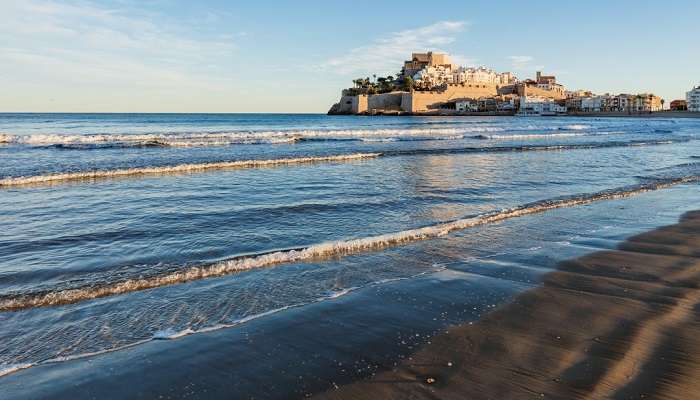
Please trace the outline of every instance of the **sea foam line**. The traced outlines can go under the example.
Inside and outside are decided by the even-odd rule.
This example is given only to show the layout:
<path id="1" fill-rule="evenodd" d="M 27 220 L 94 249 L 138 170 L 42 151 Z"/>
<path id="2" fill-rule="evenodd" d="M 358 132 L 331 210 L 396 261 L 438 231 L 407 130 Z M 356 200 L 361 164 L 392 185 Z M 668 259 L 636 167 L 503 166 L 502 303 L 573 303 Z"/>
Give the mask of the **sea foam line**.
<path id="1" fill-rule="evenodd" d="M 0 179 L 0 187 L 18 186 L 66 181 L 84 180 L 109 178 L 177 173 L 200 172 L 210 170 L 269 167 L 287 165 L 327 162 L 348 161 L 379 157 L 382 153 L 356 153 L 352 154 L 310 157 L 270 159 L 262 160 L 248 160 L 202 163 L 195 163 L 155 167 L 141 167 L 135 168 L 61 173 L 20 177 L 12 177 Z"/>
<path id="2" fill-rule="evenodd" d="M 213 264 L 189 267 L 183 270 L 150 277 L 130 279 L 118 282 L 109 282 L 99 285 L 54 291 L 4 296 L 0 298 L 0 311 L 12 311 L 38 307 L 64 305 L 104 297 L 139 291 L 231 274 L 239 272 L 291 263 L 345 256 L 357 253 L 378 250 L 424 240 L 442 237 L 452 232 L 519 217 L 561 208 L 578 206 L 600 201 L 626 198 L 646 192 L 663 189 L 680 184 L 698 182 L 700 175 L 683 177 L 564 198 L 535 202 L 512 208 L 425 227 L 363 238 L 326 242 L 299 249 L 278 251 L 254 256 L 238 257 Z"/>
<path id="3" fill-rule="evenodd" d="M 311 301 L 290 304 L 258 313 L 245 316 L 227 323 L 220 323 L 195 329 L 189 328 L 178 330 L 168 328 L 155 332 L 150 338 L 146 338 L 115 347 L 96 351 L 55 357 L 35 363 L 12 364 L 6 365 L 0 364 L 0 377 L 12 374 L 21 370 L 44 364 L 55 364 L 63 362 L 87 358 L 103 354 L 115 352 L 157 340 L 174 340 L 191 335 L 210 332 L 234 327 L 240 325 L 287 310 L 325 301 L 332 301 L 363 288 L 377 286 L 414 278 L 443 271 L 446 269 L 445 264 L 433 264 L 434 268 L 407 276 L 383 279 L 356 286 L 345 288 L 317 298 Z"/>
<path id="4" fill-rule="evenodd" d="M 236 131 L 134 133 L 130 134 L 110 133 L 76 134 L 20 134 L 0 133 L 0 144 L 19 145 L 35 147 L 58 146 L 62 148 L 89 149 L 91 144 L 107 147 L 171 146 L 176 147 L 225 146 L 231 145 L 291 143 L 301 140 L 351 139 L 351 140 L 389 137 L 406 138 L 443 139 L 450 137 L 461 139 L 466 135 L 478 133 L 546 131 L 580 131 L 601 129 L 598 127 L 580 124 L 558 125 L 535 125 L 531 124 L 506 126 L 480 125 L 471 125 L 461 123 L 454 127 L 392 127 L 373 129 L 304 129 L 282 130 Z M 437 125 L 434 121 L 428 125 Z"/>
<path id="5" fill-rule="evenodd" d="M 0 178 L 0 188 L 7 187 L 57 183 L 70 181 L 103 179 L 177 173 L 190 173 L 210 170 L 256 168 L 312 163 L 348 161 L 375 158 L 385 156 L 425 155 L 448 154 L 487 153 L 577 150 L 619 147 L 630 147 L 671 144 L 686 141 L 684 138 L 671 140 L 607 142 L 601 143 L 587 143 L 563 145 L 535 145 L 513 146 L 476 147 L 433 149 L 391 150 L 380 153 L 356 153 L 325 156 L 316 156 L 259 160 L 247 160 L 181 164 L 168 166 L 141 167 L 122 169 L 98 170 Z"/>

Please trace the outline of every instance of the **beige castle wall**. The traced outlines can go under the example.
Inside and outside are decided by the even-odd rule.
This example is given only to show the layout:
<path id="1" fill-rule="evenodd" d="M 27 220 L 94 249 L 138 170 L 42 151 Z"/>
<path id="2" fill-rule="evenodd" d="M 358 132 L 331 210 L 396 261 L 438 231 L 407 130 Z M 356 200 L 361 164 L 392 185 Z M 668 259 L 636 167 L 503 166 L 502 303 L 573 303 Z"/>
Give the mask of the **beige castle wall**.
<path id="1" fill-rule="evenodd" d="M 345 95 L 341 97 L 340 101 L 338 104 L 337 113 L 344 114 L 355 114 L 362 113 L 367 111 L 368 101 L 368 95 L 357 95 L 351 96 Z"/>
<path id="2" fill-rule="evenodd" d="M 521 84 L 522 85 L 518 85 L 518 95 L 523 96 L 536 96 L 550 98 L 560 100 L 565 98 L 565 94 L 539 88 L 538 87 Z"/>
<path id="3" fill-rule="evenodd" d="M 402 110 L 408 112 L 424 112 L 438 109 L 442 104 L 453 101 L 463 99 L 476 99 L 482 97 L 489 97 L 497 95 L 498 90 L 496 85 L 480 84 L 449 85 L 446 91 L 436 91 L 407 93 L 402 98 Z"/>
<path id="4" fill-rule="evenodd" d="M 359 95 L 355 97 L 357 97 L 357 101 L 355 105 L 354 113 L 362 113 L 367 112 L 368 108 L 368 96 L 366 95 Z"/>
<path id="5" fill-rule="evenodd" d="M 428 91 L 398 92 L 370 95 L 342 96 L 337 109 L 339 114 L 357 114 L 375 111 L 401 111 L 415 113 L 433 111 L 437 110 L 445 103 L 463 99 L 477 99 L 481 97 L 492 97 L 498 94 L 498 85 L 480 84 L 465 84 L 463 85 L 449 85 L 445 91 Z"/>
<path id="6" fill-rule="evenodd" d="M 390 92 L 392 93 L 387 93 L 372 95 L 368 96 L 367 110 L 373 110 L 396 111 L 401 111 L 402 95 L 403 92 Z"/>

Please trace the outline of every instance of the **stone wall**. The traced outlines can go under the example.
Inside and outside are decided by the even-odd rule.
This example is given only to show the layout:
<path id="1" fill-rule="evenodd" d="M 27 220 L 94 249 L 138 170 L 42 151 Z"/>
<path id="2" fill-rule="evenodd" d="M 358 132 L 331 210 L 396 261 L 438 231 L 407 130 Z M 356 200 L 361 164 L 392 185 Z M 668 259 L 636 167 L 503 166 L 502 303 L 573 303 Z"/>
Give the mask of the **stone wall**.
<path id="1" fill-rule="evenodd" d="M 401 107 L 403 111 L 413 113 L 427 112 L 436 110 L 446 103 L 462 99 L 477 99 L 481 97 L 491 97 L 497 95 L 497 86 L 486 84 L 466 84 L 462 85 L 449 85 L 447 89 L 443 91 L 416 91 L 402 95 L 402 103 Z"/>
<path id="2" fill-rule="evenodd" d="M 393 92 L 387 93 L 373 95 L 369 95 L 367 101 L 367 109 L 370 111 L 374 110 L 381 111 L 401 111 L 402 97 L 403 92 Z"/>
<path id="3" fill-rule="evenodd" d="M 341 97 L 339 103 L 336 103 L 331 109 L 330 113 L 335 114 L 356 114 L 363 113 L 367 111 L 367 106 L 368 102 L 367 95 L 359 95 L 351 96 L 345 95 Z"/>
<path id="4" fill-rule="evenodd" d="M 330 114 L 357 114 L 389 111 L 394 112 L 421 113 L 438 111 L 446 103 L 464 99 L 477 99 L 483 97 L 492 97 L 498 95 L 498 86 L 494 84 L 471 84 L 449 85 L 446 90 L 438 91 L 395 92 L 371 95 L 342 96 L 339 102 L 331 108 Z"/>

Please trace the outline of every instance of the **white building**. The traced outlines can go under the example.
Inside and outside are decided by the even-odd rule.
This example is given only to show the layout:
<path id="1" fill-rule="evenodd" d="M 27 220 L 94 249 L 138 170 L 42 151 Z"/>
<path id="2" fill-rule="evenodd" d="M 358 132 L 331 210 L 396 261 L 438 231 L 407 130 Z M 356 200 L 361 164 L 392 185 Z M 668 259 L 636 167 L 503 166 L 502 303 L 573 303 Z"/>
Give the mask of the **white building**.
<path id="1" fill-rule="evenodd" d="M 499 73 L 482 66 L 477 68 L 467 67 L 459 67 L 453 71 L 453 80 L 455 84 L 468 83 L 482 83 L 498 85 L 506 85 L 515 83 L 516 79 L 510 72 Z"/>
<path id="2" fill-rule="evenodd" d="M 446 66 L 441 65 L 437 66 L 429 66 L 425 67 L 416 73 L 413 77 L 414 81 L 420 86 L 431 87 L 443 84 L 450 84 L 454 83 L 454 77 L 451 66 Z"/>
<path id="3" fill-rule="evenodd" d="M 462 101 L 458 101 L 454 104 L 456 105 L 456 110 L 460 112 L 479 112 L 478 101 L 474 100 L 460 100 Z"/>
<path id="4" fill-rule="evenodd" d="M 631 110 L 632 101 L 633 95 L 625 94 L 621 94 L 617 95 L 610 95 L 606 97 L 605 111 L 616 112 L 626 112 Z"/>
<path id="5" fill-rule="evenodd" d="M 591 97 L 587 97 L 581 98 L 580 110 L 586 112 L 598 112 L 603 111 L 606 105 L 606 97 L 602 96 L 595 96 Z"/>
<path id="6" fill-rule="evenodd" d="M 568 109 L 564 106 L 560 105 L 554 100 L 549 98 L 530 96 L 520 96 L 520 109 L 516 115 L 521 116 L 551 116 L 565 114 Z"/>
<path id="7" fill-rule="evenodd" d="M 427 66 L 414 74 L 413 78 L 419 86 L 431 87 L 443 84 L 477 84 L 506 85 L 515 83 L 517 79 L 509 72 L 499 73 L 485 67 L 472 68 L 470 67 L 455 67 L 452 65 L 439 65 L 435 66 Z"/>
<path id="8" fill-rule="evenodd" d="M 686 93 L 686 99 L 687 103 L 688 111 L 700 112 L 700 86 L 697 86 L 690 91 Z"/>

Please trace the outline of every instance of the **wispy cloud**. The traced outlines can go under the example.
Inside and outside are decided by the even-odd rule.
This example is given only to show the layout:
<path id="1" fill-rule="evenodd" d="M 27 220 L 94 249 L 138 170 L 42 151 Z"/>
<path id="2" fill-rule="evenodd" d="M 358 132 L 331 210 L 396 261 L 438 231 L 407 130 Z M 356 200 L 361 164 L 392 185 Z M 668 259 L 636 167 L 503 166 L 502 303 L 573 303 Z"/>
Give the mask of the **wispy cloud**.
<path id="1" fill-rule="evenodd" d="M 440 51 L 442 46 L 448 45 L 456 41 L 456 36 L 466 28 L 467 23 L 463 21 L 441 21 L 426 26 L 394 32 L 375 40 L 370 44 L 354 48 L 343 55 L 329 59 L 321 65 L 322 69 L 336 72 L 341 74 L 360 73 L 395 73 L 401 64 L 412 52 L 430 50 Z"/>
<path id="2" fill-rule="evenodd" d="M 217 66 L 214 60 L 236 49 L 232 37 L 212 37 L 192 35 L 192 31 L 185 33 L 183 27 L 153 15 L 115 8 L 111 8 L 84 1 L 58 2 L 42 0 L 11 0 L 3 4 L 3 11 L 0 15 L 0 32 L 5 44 L 12 47 L 0 50 L 0 67 L 8 79 L 51 78 L 65 82 L 107 82 L 118 85 L 124 84 L 150 87 L 175 84 L 208 87 L 216 87 L 211 81 Z"/>
<path id="3" fill-rule="evenodd" d="M 540 70 L 545 67 L 541 65 L 534 65 L 534 59 L 532 56 L 522 55 L 514 55 L 508 57 L 511 63 L 512 68 L 516 71 L 531 70 Z"/>

